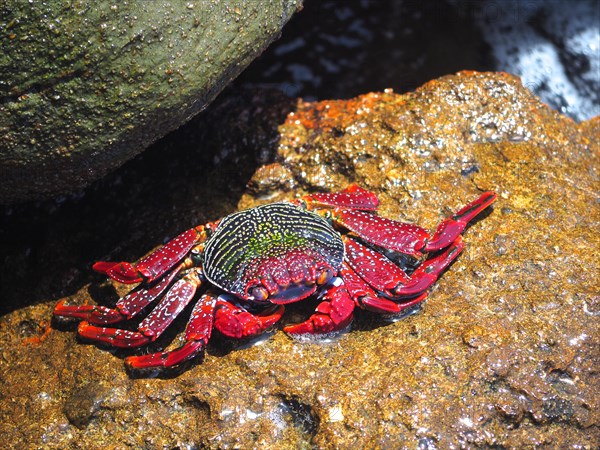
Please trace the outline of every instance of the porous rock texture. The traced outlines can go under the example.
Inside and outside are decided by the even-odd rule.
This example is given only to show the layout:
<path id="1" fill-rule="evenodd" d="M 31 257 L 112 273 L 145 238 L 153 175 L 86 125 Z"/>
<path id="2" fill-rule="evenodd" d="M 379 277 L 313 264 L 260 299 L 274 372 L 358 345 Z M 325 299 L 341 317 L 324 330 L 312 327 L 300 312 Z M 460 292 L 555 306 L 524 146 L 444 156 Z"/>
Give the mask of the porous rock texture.
<path id="1" fill-rule="evenodd" d="M 10 0 L 0 5 L 0 26 L 2 30 L 0 63 L 0 202 L 5 204 L 34 199 L 42 199 L 79 190 L 144 150 L 148 145 L 184 123 L 206 106 L 216 95 L 278 36 L 282 27 L 301 5 L 301 0 L 285 0 L 258 2 L 253 0 L 168 2 L 151 2 L 77 1 L 66 4 L 61 1 L 28 2 Z"/>
<path id="2" fill-rule="evenodd" d="M 17 242 L 10 249 L 14 269 L 30 280 L 17 289 L 17 277 L 10 277 L 7 290 L 14 286 L 22 302 L 0 318 L 0 440 L 4 444 L 41 448 L 474 448 L 597 448 L 599 441 L 599 332 L 600 298 L 597 291 L 598 257 L 598 180 L 600 123 L 597 118 L 578 124 L 545 106 L 510 74 L 465 72 L 431 81 L 411 94 L 370 93 L 348 101 L 296 102 L 273 98 L 270 106 L 253 97 L 223 101 L 193 126 L 218 126 L 212 137 L 221 149 L 213 155 L 214 169 L 197 178 L 172 162 L 163 173 L 149 165 L 154 177 L 128 172 L 144 187 L 133 190 L 128 179 L 114 178 L 115 190 L 129 192 L 127 202 L 118 199 L 94 211 L 102 188 L 46 214 L 39 220 L 68 221 L 73 208 L 100 237 L 78 227 L 70 230 L 67 250 L 85 256 L 66 258 L 52 251 L 65 236 L 60 231 L 40 242 L 15 225 L 30 211 L 13 210 L 4 216 L 3 239 Z M 434 228 L 441 219 L 486 189 L 499 193 L 493 208 L 464 232 L 465 250 L 434 286 L 421 313 L 393 323 L 360 310 L 350 331 L 329 342 L 296 342 L 278 329 L 258 346 L 239 346 L 218 336 L 210 345 L 203 361 L 172 377 L 132 378 L 124 371 L 120 355 L 78 343 L 72 331 L 45 327 L 61 290 L 46 279 L 52 275 L 68 284 L 71 302 L 97 301 L 108 303 L 128 289 L 85 275 L 87 268 L 71 266 L 89 258 L 132 259 L 190 226 L 242 208 L 318 190 L 339 190 L 353 181 L 379 194 L 381 215 Z M 283 322 L 303 320 L 315 304 L 291 305 Z M 153 201 L 138 201 L 139 192 L 158 184 L 163 194 Z M 270 163 L 256 170 L 245 191 L 242 187 L 257 163 Z M 99 238 L 116 234 L 108 244 Z M 33 303 L 26 297 L 29 291 L 37 296 Z M 40 281 L 30 278 L 36 268 Z"/>

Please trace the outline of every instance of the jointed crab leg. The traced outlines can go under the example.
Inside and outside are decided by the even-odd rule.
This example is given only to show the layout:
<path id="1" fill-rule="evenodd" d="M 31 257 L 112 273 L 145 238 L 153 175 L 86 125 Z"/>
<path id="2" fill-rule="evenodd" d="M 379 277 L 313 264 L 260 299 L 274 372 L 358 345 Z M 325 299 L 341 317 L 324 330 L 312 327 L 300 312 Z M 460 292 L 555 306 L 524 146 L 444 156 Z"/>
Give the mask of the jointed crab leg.
<path id="1" fill-rule="evenodd" d="M 337 207 L 364 210 L 376 210 L 379 204 L 377 196 L 369 191 L 356 185 L 352 185 L 341 191 L 334 193 L 315 193 L 304 196 L 295 203 L 300 204 L 304 204 L 305 207 L 310 210 L 320 207 Z"/>
<path id="2" fill-rule="evenodd" d="M 418 268 L 410 277 L 383 255 L 357 242 L 353 238 L 343 237 L 346 247 L 346 260 L 351 268 L 368 284 L 377 290 L 391 297 L 416 295 L 427 289 L 436 281 L 438 276 L 458 255 L 463 247 L 462 240 L 459 238 L 441 254 L 425 261 Z"/>
<path id="3" fill-rule="evenodd" d="M 431 237 L 425 229 L 415 225 L 399 222 L 362 211 L 337 208 L 333 211 L 332 217 L 335 222 L 356 233 L 363 239 L 371 243 L 393 251 L 398 251 L 410 255 L 419 256 L 424 252 L 438 251 L 450 245 L 464 230 L 469 222 L 492 203 L 497 197 L 493 192 L 485 192 L 476 200 L 467 205 L 441 223 Z"/>
<path id="4" fill-rule="evenodd" d="M 425 292 L 418 296 L 410 299 L 410 300 L 402 302 L 397 302 L 380 297 L 369 297 L 358 299 L 358 305 L 362 308 L 366 310 L 381 314 L 395 315 L 407 309 L 424 301 L 427 297 L 429 293 Z"/>
<path id="5" fill-rule="evenodd" d="M 87 321 L 89 323 L 97 325 L 107 325 L 129 319 L 135 316 L 162 294 L 184 265 L 180 265 L 167 276 L 152 286 L 148 287 L 143 287 L 131 292 L 117 302 L 114 309 L 99 305 L 65 305 L 65 300 L 60 301 L 56 306 L 54 312 L 54 316 L 60 318 L 73 318 Z"/>
<path id="6" fill-rule="evenodd" d="M 486 191 L 476 200 L 466 205 L 453 215 L 442 222 L 437 228 L 434 234 L 428 241 L 423 250 L 426 252 L 438 251 L 450 245 L 464 230 L 469 222 L 477 216 L 481 212 L 494 202 L 497 196 L 494 192 Z"/>
<path id="7" fill-rule="evenodd" d="M 162 276 L 186 256 L 191 249 L 196 245 L 205 241 L 211 228 L 215 227 L 215 224 L 210 223 L 187 230 L 135 264 L 127 262 L 107 262 L 101 261 L 94 264 L 93 269 L 99 272 L 107 275 L 118 282 L 129 284 L 145 281 L 150 282 Z"/>
<path id="8" fill-rule="evenodd" d="M 78 330 L 79 335 L 85 338 L 110 344 L 116 347 L 135 347 L 147 344 L 157 339 L 191 300 L 201 282 L 201 276 L 198 269 L 192 269 L 185 276 L 174 284 L 152 312 L 139 324 L 138 331 L 133 331 L 111 328 L 94 326 L 85 321 L 80 323 Z"/>
<path id="9" fill-rule="evenodd" d="M 427 291 L 416 297 L 403 302 L 396 301 L 381 297 L 345 263 L 344 263 L 340 271 L 340 273 L 349 292 L 356 305 L 363 309 L 382 314 L 397 314 L 406 309 L 423 301 L 427 296 Z"/>
<path id="10" fill-rule="evenodd" d="M 366 241 L 393 251 L 398 251 L 409 255 L 418 256 L 422 254 L 420 250 L 423 246 L 429 236 L 428 232 L 424 229 L 418 226 L 406 223 L 399 222 L 369 213 L 368 212 L 336 208 L 333 212 L 332 217 L 335 222 L 354 232 Z"/>
<path id="11" fill-rule="evenodd" d="M 130 369 L 136 369 L 165 368 L 175 366 L 191 359 L 204 350 L 212 333 L 213 326 L 226 335 L 232 337 L 240 338 L 258 335 L 280 319 L 284 310 L 283 305 L 272 308 L 260 314 L 254 315 L 240 307 L 236 307 L 227 301 L 221 299 L 211 292 L 206 292 L 194 307 L 184 335 L 185 343 L 180 347 L 170 351 L 138 356 L 133 356 L 126 358 L 125 363 Z"/>
<path id="12" fill-rule="evenodd" d="M 409 296 L 417 294 L 427 289 L 433 285 L 439 276 L 458 256 L 464 247 L 461 237 L 459 235 L 454 242 L 441 253 L 432 258 L 428 259 L 421 264 L 410 276 L 411 282 L 405 285 L 400 285 L 391 291 L 393 295 L 402 296 Z"/>
<path id="13" fill-rule="evenodd" d="M 207 292 L 200 299 L 194 307 L 188 324 L 185 331 L 185 343 L 180 347 L 171 351 L 161 352 L 146 355 L 136 356 L 131 356 L 125 359 L 125 364 L 131 369 L 145 369 L 161 367 L 165 368 L 175 366 L 194 357 L 202 351 L 203 351 L 212 333 L 214 318 L 215 306 L 217 302 L 217 298 L 213 293 Z"/>
<path id="14" fill-rule="evenodd" d="M 410 283 L 410 277 L 400 268 L 393 263 L 382 254 L 359 243 L 355 240 L 346 236 L 341 237 L 345 243 L 346 253 L 345 259 L 355 272 L 371 286 L 376 289 L 389 295 L 392 289 L 400 285 L 406 285 Z"/>

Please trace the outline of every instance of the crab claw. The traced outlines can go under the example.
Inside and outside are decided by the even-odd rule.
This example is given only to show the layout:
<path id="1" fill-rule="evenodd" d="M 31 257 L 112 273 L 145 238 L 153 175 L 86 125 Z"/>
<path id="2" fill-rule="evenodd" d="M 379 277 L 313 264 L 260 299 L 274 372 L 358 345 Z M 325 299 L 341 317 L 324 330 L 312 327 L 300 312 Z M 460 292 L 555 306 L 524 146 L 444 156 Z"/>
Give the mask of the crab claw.
<path id="1" fill-rule="evenodd" d="M 333 332 L 341 330 L 351 323 L 353 316 L 353 312 L 355 305 L 344 285 L 340 284 L 331 288 L 325 295 L 325 300 L 318 305 L 313 315 L 307 320 L 301 323 L 284 327 L 284 331 L 289 334 L 295 335 L 308 334 L 321 334 Z"/>
<path id="2" fill-rule="evenodd" d="M 285 309 L 282 305 L 278 305 L 256 314 L 252 314 L 240 306 L 235 305 L 225 301 L 220 301 L 215 315 L 215 326 L 223 335 L 238 339 L 256 336 L 263 332 L 278 321 L 282 316 Z"/>
<path id="3" fill-rule="evenodd" d="M 107 262 L 101 261 L 96 263 L 91 267 L 96 271 L 107 275 L 111 278 L 121 283 L 130 284 L 141 282 L 143 279 L 141 272 L 135 269 L 133 265 L 127 262 Z"/>

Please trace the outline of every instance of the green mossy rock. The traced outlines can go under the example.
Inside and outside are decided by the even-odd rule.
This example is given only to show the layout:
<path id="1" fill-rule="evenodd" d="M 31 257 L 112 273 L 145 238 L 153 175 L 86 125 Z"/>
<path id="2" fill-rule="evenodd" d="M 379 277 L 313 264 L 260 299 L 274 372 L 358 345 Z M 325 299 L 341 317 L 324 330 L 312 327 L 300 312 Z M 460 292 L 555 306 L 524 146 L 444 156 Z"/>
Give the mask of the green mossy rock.
<path id="1" fill-rule="evenodd" d="M 216 95 L 277 37 L 282 27 L 301 6 L 301 0 L 285 0 L 258 2 L 254 0 L 167 2 L 74 2 L 9 0 L 0 7 L 0 203 L 9 203 L 52 196 L 80 189 L 139 153 L 152 142 L 179 126 L 206 106 Z"/>

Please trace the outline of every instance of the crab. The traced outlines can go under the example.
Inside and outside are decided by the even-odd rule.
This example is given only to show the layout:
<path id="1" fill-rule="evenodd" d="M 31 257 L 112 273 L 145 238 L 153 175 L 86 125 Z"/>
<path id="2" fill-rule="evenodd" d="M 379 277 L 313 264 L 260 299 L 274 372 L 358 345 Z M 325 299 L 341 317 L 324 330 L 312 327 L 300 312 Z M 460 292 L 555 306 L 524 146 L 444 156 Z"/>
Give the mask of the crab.
<path id="1" fill-rule="evenodd" d="M 386 315 L 398 315 L 421 303 L 438 277 L 457 257 L 463 248 L 462 234 L 468 223 L 495 201 L 497 195 L 488 191 L 440 223 L 433 234 L 416 225 L 395 221 L 375 214 L 380 202 L 375 194 L 355 184 L 337 193 L 313 193 L 292 201 L 266 204 L 232 214 L 217 221 L 189 229 L 138 262 L 96 262 L 92 268 L 120 283 L 140 283 L 138 287 L 119 300 L 114 308 L 98 305 L 67 305 L 64 299 L 55 306 L 54 317 L 60 320 L 80 320 L 77 333 L 85 339 L 119 348 L 143 347 L 155 341 L 196 297 L 183 337 L 185 343 L 173 350 L 126 357 L 125 364 L 131 370 L 178 367 L 203 352 L 215 328 L 226 337 L 242 339 L 260 335 L 279 321 L 284 313 L 284 305 L 317 296 L 318 302 L 315 312 L 304 322 L 285 326 L 282 330 L 291 335 L 324 334 L 339 332 L 350 325 L 355 307 Z M 410 275 L 397 262 L 393 255 L 407 255 L 422 261 Z M 116 328 L 113 323 L 137 323 L 137 329 Z M 149 310 L 143 320 L 133 321 Z"/>

